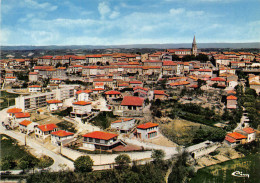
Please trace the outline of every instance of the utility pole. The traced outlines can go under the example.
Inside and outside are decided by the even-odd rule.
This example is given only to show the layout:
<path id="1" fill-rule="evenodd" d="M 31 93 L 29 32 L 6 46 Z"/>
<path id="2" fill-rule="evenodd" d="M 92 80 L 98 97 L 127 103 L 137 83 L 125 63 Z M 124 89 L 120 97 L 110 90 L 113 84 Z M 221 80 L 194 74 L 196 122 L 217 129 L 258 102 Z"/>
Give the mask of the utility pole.
<path id="1" fill-rule="evenodd" d="M 26 140 L 27 131 L 25 134 L 25 147 L 27 145 L 26 142 L 27 138 Z"/>

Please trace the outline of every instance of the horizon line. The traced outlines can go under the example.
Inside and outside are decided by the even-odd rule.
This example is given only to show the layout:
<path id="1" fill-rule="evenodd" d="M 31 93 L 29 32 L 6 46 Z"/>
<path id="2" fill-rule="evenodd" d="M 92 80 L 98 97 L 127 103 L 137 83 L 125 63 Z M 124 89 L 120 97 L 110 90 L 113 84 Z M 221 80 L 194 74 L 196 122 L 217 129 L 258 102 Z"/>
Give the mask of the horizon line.
<path id="1" fill-rule="evenodd" d="M 109 44 L 111 45 L 107 44 L 100 45 L 88 44 L 73 44 L 63 45 L 61 44 L 62 45 L 57 44 L 43 45 L 1 45 L 0 47 L 7 46 L 120 46 L 137 45 L 159 45 L 176 44 L 193 44 L 189 42 L 190 43 L 140 43 L 124 44 Z M 199 44 L 247 44 L 260 43 L 260 41 L 255 41 L 257 42 L 206 42 L 196 43 Z"/>

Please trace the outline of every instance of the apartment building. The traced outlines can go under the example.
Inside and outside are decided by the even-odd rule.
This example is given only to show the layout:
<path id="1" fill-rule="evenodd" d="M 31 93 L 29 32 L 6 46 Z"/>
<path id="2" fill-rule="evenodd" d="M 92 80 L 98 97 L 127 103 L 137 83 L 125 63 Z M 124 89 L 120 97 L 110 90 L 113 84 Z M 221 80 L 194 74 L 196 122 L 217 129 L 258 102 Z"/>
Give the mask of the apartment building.
<path id="1" fill-rule="evenodd" d="M 55 99 L 63 101 L 63 100 L 74 97 L 74 87 L 64 87 L 52 91 L 50 92 L 41 93 L 27 96 L 20 96 L 15 99 L 15 105 L 22 109 L 24 111 L 35 110 L 42 107 L 46 107 L 47 105 L 47 101 Z"/>

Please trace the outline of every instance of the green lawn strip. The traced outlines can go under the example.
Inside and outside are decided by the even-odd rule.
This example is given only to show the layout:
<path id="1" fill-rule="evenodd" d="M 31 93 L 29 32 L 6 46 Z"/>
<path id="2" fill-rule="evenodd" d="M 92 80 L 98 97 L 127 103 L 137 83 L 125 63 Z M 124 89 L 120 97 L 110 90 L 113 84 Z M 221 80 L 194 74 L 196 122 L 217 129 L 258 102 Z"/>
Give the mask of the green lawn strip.
<path id="1" fill-rule="evenodd" d="M 8 107 L 8 97 L 9 99 L 9 106 L 11 106 L 15 104 L 15 98 L 19 96 L 18 94 L 9 93 L 5 91 L 0 91 L 0 99 L 4 100 L 2 101 L 4 102 L 0 103 L 0 110 L 1 110 Z"/>
<path id="2" fill-rule="evenodd" d="M 259 170 L 260 158 L 259 154 L 250 154 L 243 158 L 236 159 L 227 161 L 216 165 L 214 165 L 200 169 L 195 176 L 191 179 L 190 183 L 205 182 L 222 182 L 229 183 L 244 182 L 242 181 L 249 182 L 258 182 L 259 178 L 260 178 L 259 174 Z M 236 171 L 240 171 L 244 174 L 249 174 L 249 178 L 240 177 L 236 177 L 231 175 L 231 174 Z"/>

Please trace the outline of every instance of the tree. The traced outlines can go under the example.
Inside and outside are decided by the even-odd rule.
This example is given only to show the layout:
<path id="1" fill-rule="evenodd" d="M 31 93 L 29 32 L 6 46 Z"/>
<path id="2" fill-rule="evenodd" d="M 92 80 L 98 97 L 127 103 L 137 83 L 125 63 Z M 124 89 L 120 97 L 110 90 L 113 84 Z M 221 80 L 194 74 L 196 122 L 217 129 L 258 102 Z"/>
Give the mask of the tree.
<path id="1" fill-rule="evenodd" d="M 196 56 L 196 60 L 203 62 L 205 62 L 209 60 L 208 56 L 204 54 L 201 54 L 200 52 L 200 54 Z"/>
<path id="2" fill-rule="evenodd" d="M 77 158 L 74 162 L 75 171 L 78 172 L 91 172 L 93 170 L 92 167 L 94 162 L 93 161 L 90 157 L 91 156 L 81 156 Z"/>
<path id="3" fill-rule="evenodd" d="M 198 88 L 199 88 L 204 85 L 206 85 L 206 81 L 204 80 L 198 79 L 197 83 L 198 81 Z"/>
<path id="4" fill-rule="evenodd" d="M 37 159 L 31 155 L 26 155 L 28 156 L 24 156 L 21 160 L 21 161 L 25 161 L 28 162 L 28 168 L 30 168 L 34 169 L 35 167 L 38 163 L 38 159 Z"/>
<path id="5" fill-rule="evenodd" d="M 153 158 L 154 162 L 157 163 L 161 162 L 164 158 L 165 156 L 165 152 L 164 151 L 160 149 L 155 149 L 157 150 L 153 150 L 152 153 L 151 158 Z"/>
<path id="6" fill-rule="evenodd" d="M 118 155 L 115 159 L 116 164 L 117 164 L 120 169 L 124 169 L 128 167 L 129 167 L 129 162 L 130 164 L 131 160 L 129 156 L 130 155 L 125 154 L 122 154 Z"/>
<path id="7" fill-rule="evenodd" d="M 8 161 L 1 161 L 1 170 L 7 170 L 11 169 L 11 163 Z"/>
<path id="8" fill-rule="evenodd" d="M 188 162 L 189 157 L 189 153 L 185 150 L 181 152 L 177 155 L 177 158 L 172 167 L 172 171 L 170 175 L 169 174 L 168 182 L 175 183 L 188 182 L 187 180 L 188 178 L 193 176 L 194 174 L 194 169 Z"/>
<path id="9" fill-rule="evenodd" d="M 28 169 L 29 163 L 29 162 L 24 160 L 20 160 L 18 164 L 19 168 L 21 168 L 23 171 L 24 172 L 27 167 Z"/>
<path id="10" fill-rule="evenodd" d="M 173 54 L 172 57 L 172 61 L 179 61 L 180 59 L 177 55 Z"/>

